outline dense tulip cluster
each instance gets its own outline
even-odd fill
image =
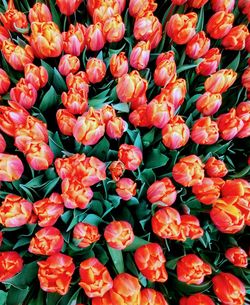
[[[10,1],[0,3],[0,246],[0,304],[93,305],[240,305],[248,304],[249,280],[248,264],[250,252],[248,240],[250,221],[250,58],[250,0],[244,0],[86,0]]]

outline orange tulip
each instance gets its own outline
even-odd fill
[[[137,185],[132,179],[128,178],[121,178],[116,184],[116,192],[122,199],[126,201],[130,200],[134,195],[135,197],[136,191],[136,187]]]
[[[154,72],[154,81],[157,86],[159,86],[164,87],[170,83],[175,81],[176,79],[176,64],[174,58],[174,53],[171,51],[165,53],[161,53],[157,58],[156,63],[156,68]]]
[[[212,15],[208,21],[207,26],[206,28],[209,35],[214,39],[221,39],[228,34],[231,29],[233,25],[234,20],[234,16],[232,13],[228,13],[224,11],[219,11]]]
[[[30,38],[26,37],[30,43],[34,52],[38,58],[57,57],[61,55],[63,48],[63,39],[58,27],[54,22],[31,22],[31,34]]]
[[[135,252],[134,256],[135,262],[137,266],[140,271],[149,281],[154,282],[163,282],[167,281],[168,277],[168,275],[165,267],[166,259],[164,255],[163,251],[160,245],[156,243],[151,243],[139,247]]]
[[[30,23],[35,22],[49,22],[53,21],[52,19],[52,15],[48,6],[43,3],[39,2],[38,2],[33,5],[33,6],[29,11],[28,18],[30,22]]]
[[[221,106],[222,102],[222,97],[220,93],[214,93],[206,92],[198,98],[196,104],[196,109],[204,116],[210,116],[214,114],[218,111]]]
[[[166,27],[166,32],[169,37],[177,44],[186,44],[195,34],[195,29],[198,18],[196,13],[192,12],[191,13],[185,14],[176,14],[172,15],[169,21],[167,22]]]
[[[37,67],[36,65],[32,64],[27,64],[26,66],[25,64],[24,71],[25,79],[28,83],[32,84],[35,89],[38,90],[46,85],[48,81],[48,73],[46,69],[42,66]]]
[[[71,73],[67,75],[66,79],[66,83],[69,90],[72,89],[80,90],[84,90],[87,94],[89,91],[89,81],[86,73],[82,71],[77,72],[75,75]]]
[[[206,37],[206,35],[204,31],[201,31],[194,35],[188,42],[186,48],[186,53],[189,57],[193,59],[197,59],[205,55],[209,49],[210,47],[210,39]]]
[[[244,86],[249,93],[250,90],[250,67],[249,67],[243,72],[242,77],[242,82],[243,88]]]
[[[215,305],[215,304],[212,299],[208,296],[204,294],[200,293],[196,293],[196,294],[191,295],[188,297],[182,297],[180,300],[179,305],[191,305],[195,304],[204,305]]]
[[[93,193],[90,187],[86,187],[82,185],[81,181],[74,179],[65,178],[62,182],[61,186],[62,190],[62,198],[64,202],[65,207],[72,209],[76,208],[85,209],[88,205],[93,196]]]
[[[87,29],[85,35],[85,41],[88,49],[89,49],[92,51],[98,51],[102,49],[103,48],[106,41],[102,31],[102,24],[98,22],[98,23],[90,25]]]
[[[7,29],[4,29],[6,28],[0,25],[0,51],[2,48],[3,42],[4,40],[8,40],[10,37],[10,35]]]
[[[241,305],[245,304],[244,299],[245,301],[246,290],[244,285],[237,277],[230,273],[221,272],[220,274],[214,276],[212,280],[213,284],[213,288],[214,292],[219,299],[224,304],[237,305]]]
[[[119,180],[123,174],[125,170],[125,167],[123,163],[119,160],[118,161],[114,161],[110,164],[109,168],[112,178],[115,182],[119,181]]]
[[[197,239],[203,236],[204,232],[204,230],[200,227],[200,223],[198,218],[192,215],[181,215],[180,234],[180,235],[177,240],[185,241],[188,238],[193,239],[191,240]]]
[[[168,304],[161,292],[155,290],[151,288],[145,288],[141,290],[141,305],[168,305]]]
[[[180,78],[175,81],[168,84],[162,91],[166,96],[166,97],[170,103],[171,104],[173,104],[175,110],[176,110],[181,106],[184,101],[187,90],[186,85],[186,80],[181,78]]]
[[[193,8],[198,8],[198,9],[204,6],[208,1],[209,0],[197,0],[199,1],[195,0],[188,0],[188,5]]]
[[[177,194],[176,188],[175,187],[170,179],[166,177],[160,180],[155,181],[153,184],[151,184],[147,191],[147,198],[152,204],[156,203],[160,203],[160,205],[169,206],[173,204],[176,200]]]
[[[125,166],[125,169],[133,171],[137,169],[140,165],[142,161],[142,153],[140,149],[133,145],[123,144],[119,146],[118,155],[119,160],[123,162]]]
[[[34,254],[41,255],[52,255],[57,253],[61,251],[64,243],[64,240],[62,235],[58,229],[54,227],[47,227],[39,230],[31,240],[29,246],[28,251]]]
[[[112,1],[108,0],[110,1],[102,1],[99,3],[101,4],[96,6],[93,12],[93,17],[92,15],[93,23],[95,24],[99,22],[100,23],[103,25],[109,18],[120,14],[120,7],[118,1]]]
[[[15,87],[13,87],[10,91],[10,96],[12,100],[18,103],[26,109],[29,109],[33,107],[36,101],[37,97],[37,91],[34,86],[25,79],[23,78],[21,78],[18,82]]]
[[[221,94],[227,91],[230,86],[232,86],[235,81],[237,77],[237,73],[231,69],[222,69],[213,74],[208,78],[206,79],[205,84],[205,90],[208,91],[212,93],[219,93]]]
[[[106,227],[104,231],[104,237],[108,245],[113,248],[118,250],[122,250],[124,249],[132,243],[134,239],[134,236],[133,229],[129,222],[125,221],[111,221]]]
[[[242,197],[248,200],[249,198],[250,200],[250,185],[247,180],[241,179],[235,179],[231,180],[226,180],[225,183],[222,188],[222,197],[233,196],[237,196]]]
[[[29,220],[31,216],[32,210],[32,205],[30,202],[23,198],[19,196],[12,194],[8,194],[5,198],[0,208],[0,224],[6,227],[18,227],[28,223]]]
[[[235,266],[243,268],[246,268],[248,264],[247,257],[248,257],[247,254],[242,248],[238,247],[231,247],[233,248],[228,248],[225,253],[225,257]]]
[[[106,132],[109,137],[113,139],[118,139],[122,137],[127,128],[127,123],[120,117],[113,117],[107,122],[106,127]]]
[[[236,51],[243,50],[245,47],[245,43],[246,39],[249,34],[249,32],[247,26],[243,24],[240,24],[240,25],[233,27],[228,33],[222,40],[222,44],[226,50],[232,50]]]
[[[2,69],[0,67],[0,95],[4,95],[8,90],[10,86],[10,80],[7,73]]]
[[[118,42],[122,40],[124,36],[125,32],[125,26],[122,20],[122,19],[121,15],[117,14],[113,16],[112,16],[105,20],[104,24],[103,25],[103,33],[106,40],[111,43],[114,42]]]
[[[208,176],[210,177],[221,178],[225,176],[228,172],[228,170],[225,164],[222,160],[219,160],[214,157],[210,157],[207,161],[205,165],[205,170]]]
[[[60,12],[65,15],[68,16],[73,15],[71,14],[75,13],[82,1],[83,0],[56,0],[56,3],[59,8]]]
[[[65,109],[59,109],[56,114],[57,125],[58,125],[60,132],[64,135],[72,136],[73,134],[73,129],[75,125],[77,120],[73,114],[67,110]]]
[[[108,305],[112,304],[111,301],[110,295],[109,291],[107,292],[102,296],[104,297],[96,297],[92,298],[92,303],[90,304],[95,305]]]
[[[229,12],[233,11],[235,3],[235,0],[211,0],[211,6],[214,12],[215,10],[215,12],[222,11]]]
[[[25,66],[30,63],[32,63],[34,59],[34,55],[32,49],[28,44],[24,48],[18,45],[15,45],[12,41],[8,40],[4,40],[3,42],[1,51],[5,59],[10,65],[12,68],[18,71],[23,71]]]
[[[66,76],[71,73],[77,73],[80,68],[80,61],[78,57],[70,54],[66,54],[61,57],[60,60],[58,67],[59,72],[64,76]]]
[[[6,143],[4,138],[2,134],[0,132],[0,153],[3,153],[5,151],[6,147]]]
[[[98,232],[98,227],[87,223],[84,223],[80,222],[74,227],[73,232],[73,237],[74,241],[80,249],[81,248],[85,248],[96,242],[100,239],[100,235]]]
[[[13,251],[8,251],[4,252],[0,252],[0,282],[3,282],[13,277],[23,269],[23,260],[19,254],[17,252]]]
[[[79,56],[84,49],[85,47],[85,37],[86,29],[84,25],[79,23],[76,23],[76,25],[70,24],[69,29],[67,32],[63,32],[62,34],[63,40],[63,49],[65,53],[70,54],[75,56]]]
[[[215,73],[218,68],[221,58],[221,54],[219,49],[217,48],[212,48],[202,57],[203,61],[199,63],[197,67],[196,68],[196,73],[201,75],[204,76],[208,76],[214,73]]]
[[[157,3],[155,3],[155,0],[148,0],[144,1],[140,0],[130,0],[129,5],[129,14],[133,17],[135,18],[143,16],[145,13],[149,12],[153,12],[155,11],[157,7]]]
[[[136,127],[148,127],[148,128],[152,127],[151,121],[149,117],[148,116],[147,110],[148,106],[147,104],[143,104],[143,105],[138,106],[135,110],[130,113],[129,118],[130,123],[134,125]]]
[[[186,187],[189,187],[199,183],[203,180],[204,176],[204,171],[203,169],[204,165],[198,156],[194,155],[190,155],[180,159],[174,166],[172,172],[173,177],[175,181]]]
[[[79,271],[81,280],[79,284],[84,290],[85,294],[90,298],[97,297],[102,297],[105,293],[111,289],[113,285],[113,281],[111,277],[107,268],[96,258],[90,258],[88,259],[83,261],[80,265],[80,269]]]
[[[0,181],[5,181],[10,182],[15,181],[20,179],[23,173],[24,169],[24,167],[21,160],[20,160],[18,156],[8,154],[0,153]]]
[[[217,142],[219,138],[219,131],[217,123],[214,121],[212,121],[211,117],[203,117],[194,122],[191,132],[191,138],[196,144],[209,145],[213,144]]]
[[[122,53],[112,55],[111,59],[110,60],[110,71],[113,77],[116,78],[122,77],[123,75],[128,73],[128,62],[125,52],[120,52]]]
[[[246,39],[245,44],[245,48],[248,53],[250,53],[250,34],[249,34]],[[0,43],[0,49],[1,47],[1,41]],[[0,36],[0,41],[1,39],[1,34]]]
[[[45,260],[37,262],[39,267],[38,272],[38,277],[40,284],[41,289],[45,291],[50,293],[55,292],[61,295],[65,295],[68,291],[72,276],[74,272],[75,268],[72,257],[59,253],[57,253],[50,256]]]
[[[83,89],[78,90],[76,89],[71,88],[68,92],[63,92],[61,96],[62,103],[69,112],[74,115],[78,114],[82,115],[83,114],[87,111],[88,107],[88,93]]]
[[[236,115],[242,120],[244,125],[243,126],[239,133],[237,135],[238,138],[245,138],[249,136],[250,136],[250,102],[248,101],[246,102],[242,102],[239,104],[238,105],[236,109]]]
[[[148,40],[147,42],[143,41],[139,41],[133,48],[130,55],[130,65],[134,68],[138,70],[142,70],[146,68],[148,64],[150,56],[150,43]]]
[[[157,211],[153,216],[151,221],[152,225],[153,232],[158,236],[162,238],[168,238],[173,240],[177,240],[180,232],[180,228],[181,220],[179,212],[175,209],[170,207],[164,207]]]
[[[212,272],[211,266],[202,261],[197,255],[193,254],[188,254],[178,260],[177,265],[177,277],[179,281],[184,282],[188,284],[194,284],[199,285],[204,281],[204,277],[211,274]]]
[[[94,84],[97,83],[101,82],[104,78],[106,73],[106,66],[104,62],[100,59],[96,58],[91,58],[87,61],[86,70],[87,76],[89,81]]]
[[[113,287],[110,291],[110,295],[112,304],[123,305],[140,305],[141,296],[140,293],[140,289],[141,287],[137,278],[127,273],[119,273],[115,278],[113,282]]]

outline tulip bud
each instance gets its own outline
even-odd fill
[[[7,92],[9,88],[11,83],[10,84],[10,80],[7,73],[2,69],[0,67],[0,95],[4,95],[6,92],[7,94]]]
[[[226,0],[228,1],[222,0],[211,0],[211,4],[212,10],[216,12],[220,11],[231,12],[233,11],[235,4],[235,0]]]
[[[73,233],[73,237],[74,241],[80,249],[81,248],[85,248],[96,242],[100,239],[100,235],[98,232],[98,227],[87,223],[85,223],[79,222],[74,228]]]
[[[82,1],[83,0],[56,0],[56,3],[59,8],[60,12],[65,15],[68,16],[73,15],[71,14],[75,13]]]
[[[93,17],[92,15],[93,23],[95,24],[99,22],[100,23],[103,25],[107,19],[116,15],[119,15],[120,9],[118,2],[119,1],[114,1],[110,0],[112,1],[102,1],[100,2],[100,6],[96,6],[96,7],[93,12]]]
[[[60,61],[58,67],[59,72],[64,76],[66,76],[70,73],[77,73],[80,68],[80,62],[79,58],[73,55],[68,54],[61,56]]]
[[[250,102],[248,101],[246,102],[242,102],[239,104],[238,105],[236,109],[236,115],[242,120],[244,125],[243,126],[239,133],[237,135],[238,138],[245,138],[249,136],[250,136]]]
[[[235,81],[237,77],[237,73],[231,69],[222,69],[213,74],[208,78],[206,79],[205,84],[205,90],[210,92],[213,93],[219,93],[221,94],[227,91],[229,87],[231,87]]]
[[[194,35],[188,42],[186,48],[186,54],[191,58],[195,60],[205,55],[209,49],[210,47],[210,39],[206,37],[206,35],[204,31],[201,31]]]
[[[108,121],[106,125],[106,132],[109,137],[113,139],[117,139],[121,138],[123,134],[127,128],[127,123],[122,118],[118,117],[114,117]]]
[[[87,62],[86,71],[88,79],[93,84],[101,82],[104,78],[106,73],[106,66],[104,62],[100,59],[96,58],[90,58]]]
[[[189,0],[171,0],[174,5],[178,5],[179,6],[184,4]]]
[[[191,139],[197,144],[207,145],[211,145],[217,142],[219,138],[219,131],[218,126],[216,122],[211,120],[211,117],[203,117],[194,122],[191,132]]]
[[[67,32],[63,32],[62,34],[63,40],[63,48],[64,52],[75,56],[79,56],[84,49],[85,47],[85,35],[86,29],[84,25],[79,23],[76,23],[76,25],[70,24],[69,29]]]
[[[166,27],[166,32],[169,37],[177,44],[186,44],[195,34],[195,29],[198,18],[196,13],[192,12],[191,13],[185,14],[176,14],[172,15],[169,21],[167,22]]]
[[[116,193],[125,201],[126,201],[130,200],[134,195],[135,197],[136,191],[136,187],[137,185],[134,181],[129,178],[121,178],[116,184]]]
[[[23,269],[23,260],[19,254],[17,252],[13,251],[6,251],[4,252],[0,252],[0,282],[4,282],[9,279],[13,277]]]
[[[32,108],[36,101],[37,97],[37,91],[34,86],[25,79],[23,78],[21,78],[14,88],[13,87],[10,91],[10,96],[12,100],[18,103],[26,109],[28,109]]]
[[[126,169],[129,170],[133,171],[137,169],[140,165],[142,161],[142,153],[140,149],[133,145],[123,144],[119,146],[118,156],[119,160],[123,162],[125,166]]]
[[[48,81],[48,73],[46,69],[42,66],[38,67],[36,65],[32,64],[28,64],[26,65],[25,65],[24,69],[25,81],[26,79],[28,83],[32,84],[35,89],[38,90],[46,85]]]
[[[205,165],[205,169],[207,174],[209,177],[220,178],[224,177],[228,172],[228,170],[225,164],[222,160],[219,160],[214,157],[210,157],[207,161]]]
[[[105,124],[107,124],[109,120],[110,120],[115,117],[116,117],[116,112],[114,108],[110,105],[106,105],[108,104],[105,105],[100,109],[102,118]]]
[[[89,81],[86,73],[82,71],[80,71],[74,75],[72,73],[68,74],[66,78],[66,82],[68,89],[84,90],[87,94],[89,91]]]
[[[130,57],[130,65],[134,68],[138,70],[142,70],[146,68],[148,64],[150,56],[150,42],[141,41],[137,43],[132,50]]]
[[[221,58],[221,54],[218,48],[212,48],[202,57],[203,61],[199,63],[197,67],[196,68],[196,73],[201,75],[204,76],[208,76],[214,73],[215,73],[218,68]]]
[[[67,110],[65,109],[58,109],[56,115],[57,124],[61,133],[64,135],[72,136],[73,134],[73,129],[75,125],[77,120],[73,114]]]
[[[2,13],[0,13],[0,20],[4,27],[6,29],[12,32],[19,32],[19,29],[23,30],[27,30],[28,26],[28,22],[25,14],[22,12],[15,9],[14,5],[9,5],[8,4],[8,8],[4,14]],[[13,4],[13,0],[12,3]]]
[[[124,36],[125,32],[125,26],[122,20],[122,19],[121,15],[117,14],[113,16],[106,19],[103,25],[103,33],[106,40],[111,43],[114,42],[118,42],[122,40]]]
[[[164,297],[162,293],[151,288],[145,288],[141,290],[141,304],[146,305],[155,305],[153,304],[162,305],[168,305],[168,304]]]
[[[85,90],[81,90],[71,89],[67,92],[63,92],[61,96],[62,103],[69,112],[74,115],[79,114],[83,114],[87,111],[88,107],[88,96],[86,91]]]
[[[128,61],[126,56],[124,52],[120,52],[122,53],[112,55],[111,59],[110,60],[110,71],[113,77],[116,78],[122,77],[123,75],[128,73]]]
[[[39,2],[38,2],[33,5],[33,6],[29,11],[28,18],[30,22],[30,23],[35,22],[49,22],[53,21],[52,16],[52,15],[48,6],[43,3]]]
[[[181,215],[180,234],[180,236],[176,239],[179,240],[184,241],[188,238],[193,239],[191,240],[197,239],[203,236],[204,232],[202,228],[200,227],[200,223],[198,218],[192,215]]]
[[[107,292],[102,296],[104,297],[95,297],[91,299],[92,303],[90,304],[95,305],[105,305],[112,304],[110,295],[109,291]]]
[[[208,21],[207,26],[206,28],[209,35],[214,39],[221,39],[229,33],[229,32],[232,28],[234,20],[234,16],[232,13],[228,13],[224,11],[219,11],[212,15]]]
[[[24,169],[24,167],[21,160],[15,155],[6,154],[0,153],[0,181],[4,181],[11,182],[20,179],[23,173]]]
[[[119,181],[119,180],[122,176],[125,170],[125,166],[124,165],[121,161],[117,160],[119,161],[114,161],[110,164],[109,168],[112,178],[115,182]]]
[[[7,29],[4,28],[6,27],[0,26],[0,51],[2,48],[3,42],[4,40],[8,40],[10,37],[9,33]]]
[[[250,66],[243,72],[241,81],[243,86],[243,88],[244,86],[249,93],[250,90]]]
[[[250,34],[249,34],[246,39],[245,44],[245,48],[248,53],[250,53]],[[0,43],[0,47],[1,49],[1,45]]]
[[[155,11],[157,7],[157,3],[155,3],[155,0],[147,0],[145,1],[141,0],[130,0],[129,5],[129,14],[133,17],[135,18],[143,16],[145,13],[149,12],[153,12]]]
[[[174,58],[174,53],[171,51],[165,53],[161,53],[157,58],[156,63],[156,68],[154,72],[154,81],[157,86],[159,86],[164,87],[170,83],[175,81],[176,79],[176,64]]]
[[[191,305],[196,304],[211,305],[215,305],[215,304],[212,299],[208,296],[204,294],[200,293],[195,293],[197,294],[193,294],[188,297],[182,297],[180,300],[179,305]]]
[[[193,8],[199,9],[205,5],[208,1],[209,0],[188,0],[188,5]]]
[[[249,32],[247,26],[243,24],[242,24],[232,28],[228,33],[222,40],[222,44],[226,50],[233,50],[237,51],[241,50],[245,48],[245,43],[246,39],[249,34]]]
[[[247,258],[247,254],[242,248],[238,247],[231,247],[233,248],[228,248],[225,253],[225,257],[235,266],[243,268],[246,268],[248,264]]]
[[[221,94],[217,93],[219,94],[214,93],[206,92],[198,98],[196,104],[196,109],[204,116],[210,116],[216,113],[219,109],[222,103],[222,98]]]
[[[0,132],[0,153],[3,153],[5,151],[6,147],[6,143],[4,138],[2,134]]]
[[[97,23],[89,26],[86,31],[85,38],[86,44],[88,49],[89,49],[92,51],[98,51],[102,49],[103,48],[106,41],[102,31],[102,27],[101,23]]]
[[[143,104],[145,105],[141,105],[131,112],[129,116],[129,122],[136,127],[148,127],[148,128],[152,127],[151,121],[149,117],[148,116],[147,110],[148,106],[147,104]]]
[[[186,86],[186,82],[185,79],[181,79],[181,78],[175,81],[168,84],[162,91],[166,96],[166,97],[171,104],[173,105],[175,110],[176,110],[181,106],[184,101],[186,94],[187,90]]]

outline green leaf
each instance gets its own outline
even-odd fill
[[[62,296],[56,293],[47,293],[46,300],[46,305],[54,305],[58,304],[59,300],[63,297]]]
[[[202,30],[204,26],[204,6],[202,6],[199,12],[198,23],[197,21],[196,31],[198,32],[202,31]]]
[[[154,140],[155,136],[155,128],[152,128],[150,131],[145,134],[142,138],[142,140],[144,147],[147,147],[151,145]]]
[[[166,265],[168,269],[174,270],[176,267],[178,260],[182,257],[177,257],[179,258],[175,258],[166,262],[168,263]]]
[[[44,112],[48,109],[56,105],[57,104],[57,100],[58,96],[53,86],[50,87],[50,88],[43,97],[40,105],[39,108],[42,112]]]
[[[50,0],[49,2],[50,8],[52,15],[53,21],[57,24],[60,29],[62,29],[61,27],[60,16],[59,11],[56,9],[55,2],[54,0]]]
[[[28,294],[30,289],[31,288],[27,287],[24,289],[18,289],[12,286],[9,290],[8,293],[7,299],[6,301],[6,305],[22,305],[23,303],[23,302]]]
[[[63,92],[68,90],[65,82],[63,78],[57,69],[54,66],[53,82],[52,82],[54,87],[60,95]]]
[[[247,176],[250,171],[250,166],[245,167],[241,172],[240,170],[240,172],[233,175],[228,176],[233,179],[237,178],[241,178],[242,177]]]
[[[197,65],[198,65],[200,61],[198,63],[192,64],[181,65],[178,67],[176,73],[177,71],[177,75],[178,74],[184,71],[197,67]]]
[[[83,220],[84,223],[87,223],[97,226],[101,223],[103,222],[102,218],[94,214],[88,214]]]
[[[107,246],[109,252],[115,267],[118,273],[123,273],[125,272],[124,265],[123,257],[122,252],[123,251],[112,248],[109,246]]]
[[[51,83],[53,79],[53,75],[54,73],[53,69],[49,64],[42,60],[41,61],[41,65],[47,70],[48,74],[48,82]]]
[[[127,251],[132,252],[136,250],[140,247],[144,245],[149,244],[149,242],[137,236],[135,236],[133,243],[125,248],[124,251]]]
[[[65,147],[64,149],[62,142],[58,133],[58,132],[53,133],[49,131],[49,145],[51,149],[54,154],[55,157],[61,157],[62,155],[62,151],[65,151]]]
[[[113,108],[118,111],[122,113],[129,113],[129,107],[127,103],[120,103],[113,105]]]
[[[0,291],[0,305],[5,305],[6,300],[7,298],[7,294],[9,293],[2,291]]]
[[[159,149],[153,149],[152,151],[146,159],[146,160],[145,164],[146,168],[158,168],[166,165],[166,164],[169,159],[166,155],[162,154]]]
[[[151,169],[146,169],[142,171],[138,177],[138,179],[142,181],[143,182],[147,183],[149,185],[153,183],[156,179],[156,177],[154,171]]]
[[[94,148],[90,151],[89,155],[98,157],[100,160],[105,161],[106,157],[110,147],[110,144],[106,137],[103,137],[97,144],[92,147]]]
[[[226,68],[229,69],[234,69],[232,70],[237,71],[238,66],[239,66],[241,55],[241,54],[239,51],[235,58]]]

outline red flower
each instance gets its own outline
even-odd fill
[[[0,252],[0,282],[3,282],[11,278],[21,271],[23,267],[23,260],[17,252],[13,251],[10,251],[6,252]]]

